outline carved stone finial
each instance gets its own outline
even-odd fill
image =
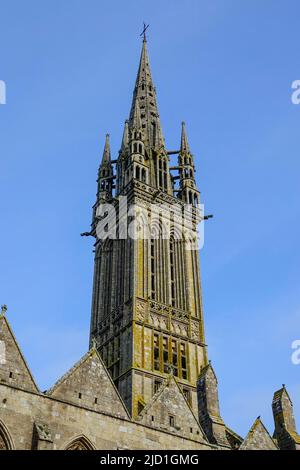
[[[91,341],[92,347],[92,349],[97,349],[98,345],[96,340],[94,336]]]
[[[169,375],[173,376],[174,374],[174,366],[171,364],[169,364],[168,367],[168,371]]]
[[[7,310],[7,305],[5,304],[1,306],[1,314],[4,315],[5,315],[5,314]]]

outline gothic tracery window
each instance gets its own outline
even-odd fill
[[[136,179],[139,180],[140,180],[140,168],[138,165],[136,168]]]

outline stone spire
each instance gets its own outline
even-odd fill
[[[112,197],[113,181],[113,167],[111,161],[111,155],[109,138],[109,134],[106,134],[105,144],[102,159],[98,172],[98,198],[103,199],[107,199]]]
[[[187,137],[186,130],[185,122],[182,122],[181,140],[180,151],[178,158],[178,164],[180,168],[180,191],[178,194],[179,197],[187,203],[197,206],[199,203],[199,193],[196,188],[195,173],[194,159],[191,153]]]
[[[183,154],[190,153],[190,150],[187,137],[186,131],[186,127],[185,122],[182,122],[181,142],[180,153]]]
[[[109,134],[106,134],[106,138],[105,145],[104,149],[103,154],[101,165],[106,165],[111,163],[111,156],[110,147]]]
[[[125,122],[123,135],[121,147],[121,152],[122,152],[127,148],[129,141],[129,122],[127,119]]]
[[[152,80],[147,49],[147,42],[145,37],[144,37],[142,50],[139,67],[134,90],[129,122],[129,127],[132,129],[138,118],[138,113],[143,130],[143,138],[147,149],[158,149],[164,146],[164,142],[158,110],[156,96],[156,91]]]

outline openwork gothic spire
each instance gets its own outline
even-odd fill
[[[145,37],[144,37],[139,67],[134,91],[129,123],[130,128],[133,128],[136,124],[138,108],[140,111],[140,119],[143,131],[143,139],[148,150],[153,149],[159,149],[165,145],[160,122],[156,97],[156,91],[152,79],[147,48],[147,42]]]

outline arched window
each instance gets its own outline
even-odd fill
[[[169,250],[170,276],[170,284],[171,306],[177,308],[182,309],[186,309],[186,286],[185,263],[185,259],[184,242],[180,239],[175,239],[173,234],[170,238]]]
[[[152,122],[152,143],[154,147],[156,144],[156,122],[154,122],[156,121]]]
[[[137,153],[137,143],[134,143],[133,148],[133,152],[136,153]]]
[[[0,450],[11,450],[12,448],[12,443],[7,430],[4,424],[0,422]]]
[[[150,286],[151,294],[151,298],[153,301],[156,297],[155,275],[155,245],[156,240],[153,238],[151,238],[150,243],[150,247],[151,267],[151,281]]]
[[[161,158],[159,158],[158,165],[158,178],[159,188],[162,189],[163,187],[162,170],[162,162]]]
[[[84,436],[80,436],[80,437],[74,439],[67,445],[66,450],[94,450],[94,447],[90,441]]]
[[[149,245],[150,253],[150,273],[151,277],[150,282],[150,298],[162,303],[167,304],[169,300],[169,284],[168,273],[169,273],[167,260],[165,258],[165,254],[169,251],[168,226],[161,215],[157,215],[152,219],[151,217],[150,236],[150,241]]]
[[[168,186],[167,177],[167,163],[166,158],[163,162],[163,176],[164,186],[164,190],[167,190]]]
[[[170,277],[171,285],[170,283],[171,291],[171,303],[173,307],[176,307],[176,299],[175,280],[175,244],[173,236],[170,240]]]
[[[140,167],[137,166],[136,169],[136,179],[139,180],[140,180]]]
[[[157,170],[158,172],[158,185],[159,189],[164,190],[166,191],[168,188],[168,184],[167,165],[167,160],[161,156],[159,157],[158,158]]]
[[[142,182],[146,183],[146,170],[144,169],[142,169]]]
[[[111,309],[111,294],[113,266],[113,250],[114,244],[112,239],[106,239],[106,241],[104,242],[102,255],[103,259],[103,287],[102,296],[103,294],[102,301],[102,316],[109,314]]]

